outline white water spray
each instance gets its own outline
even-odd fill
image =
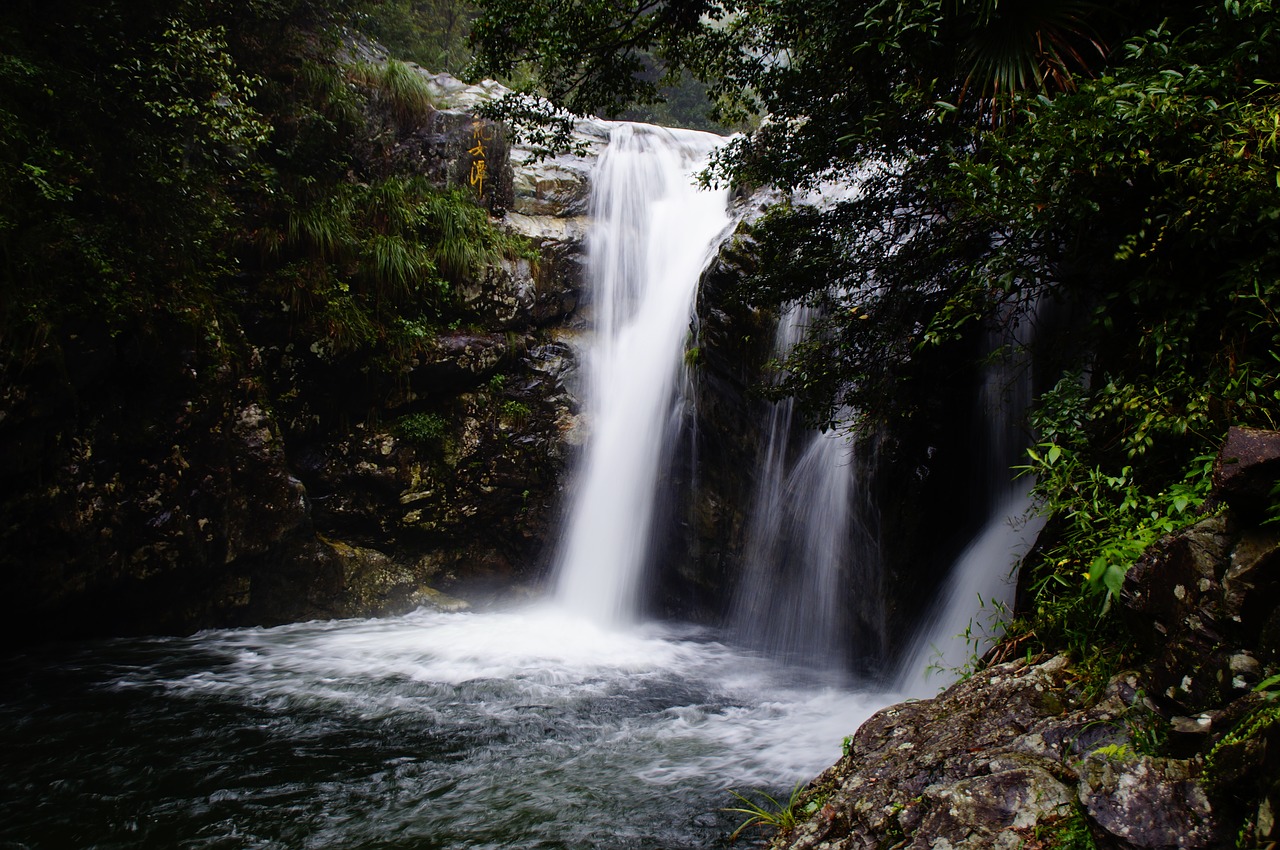
[[[1031,402],[1033,379],[1024,339],[1014,339],[1002,359],[988,367],[980,397],[982,415],[988,427],[985,447],[988,506],[986,523],[958,557],[925,620],[918,629],[898,671],[898,689],[911,697],[928,697],[955,680],[962,669],[969,666],[994,643],[1011,614],[1016,590],[1018,565],[1030,549],[1045,521],[1032,513],[1031,478],[1014,479],[1009,468],[1018,462],[1026,443],[1020,421]]]
[[[874,535],[859,521],[870,514],[849,438],[839,430],[820,432],[806,429],[795,419],[793,398],[772,403],[750,518],[750,529],[744,556],[744,574],[736,591],[731,616],[733,631],[747,644],[809,666],[843,669],[853,653],[876,658],[882,654],[884,601]],[[815,312],[810,308],[794,305],[781,317],[775,337],[775,355],[784,358],[804,336]],[[852,583],[861,590],[855,595],[847,591]],[[855,603],[858,623],[850,617]],[[877,645],[854,646],[855,641]]]
[[[720,139],[709,134],[622,123],[616,126],[594,177],[591,207],[595,221],[588,244],[588,268],[595,313],[595,339],[588,356],[589,441],[558,559],[556,598],[571,610],[607,622],[625,622],[634,616],[651,533],[655,496],[665,448],[671,445],[669,424],[697,282],[728,223],[726,191],[698,191],[691,177]]]

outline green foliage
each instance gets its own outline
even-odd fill
[[[797,784],[793,789],[785,805],[768,794],[758,793],[764,802],[758,803],[735,791],[729,792],[741,802],[741,806],[728,808],[723,811],[745,814],[749,817],[734,830],[730,837],[730,841],[734,841],[747,829],[758,826],[772,829],[784,834],[793,830],[801,819],[812,815],[821,808],[824,800],[817,796],[806,798],[804,784]]]
[[[1251,739],[1259,737],[1280,723],[1280,675],[1274,675],[1262,681],[1254,687],[1253,692],[1263,697],[1239,723],[1218,741],[1205,757],[1205,774],[1212,779],[1217,772],[1217,761],[1223,751],[1237,746]]]
[[[349,73],[352,79],[362,85],[372,88],[387,105],[401,127],[419,126],[433,110],[434,106],[431,91],[426,79],[423,75],[402,61],[391,59],[381,64],[357,63],[350,67]]]
[[[944,681],[948,683],[957,679],[967,679],[981,667],[983,654],[1004,635],[1008,624],[1012,618],[1007,605],[998,599],[984,599],[979,593],[977,597],[978,613],[966,625],[964,631],[954,636],[963,639],[968,656],[958,665],[950,667],[944,666],[945,660],[941,650],[935,646],[931,661],[925,671],[926,677],[941,673],[946,675]]]
[[[1105,745],[1094,750],[1092,754],[1097,755],[1115,764],[1123,764],[1132,761],[1136,758],[1136,754],[1131,746],[1125,743],[1111,744]]]
[[[307,333],[329,340],[340,351],[379,345],[389,348],[395,360],[414,353],[433,336],[431,325],[439,319],[453,284],[480,273],[484,267],[506,256],[525,256],[529,250],[524,240],[497,230],[464,190],[438,191],[422,177],[393,176],[364,183],[302,181],[281,230],[259,230],[275,270],[269,279],[280,299],[302,323]]]
[[[531,408],[526,404],[522,402],[514,400],[506,400],[500,404],[500,411],[503,418],[516,423],[523,423],[531,414]]]
[[[1111,462],[1125,464],[1111,471],[1089,461],[1100,460],[1089,427],[1116,414],[1113,396],[1105,390],[1087,404],[1079,376],[1067,376],[1051,391],[1044,394],[1031,421],[1046,441],[1027,452],[1031,463],[1022,468],[1036,477],[1035,493],[1046,510],[1063,519],[1057,544],[1046,551],[1045,558],[1053,563],[1053,575],[1077,574],[1091,595],[1119,596],[1125,573],[1146,547],[1160,537],[1198,520],[1195,510],[1207,499],[1212,481],[1213,455],[1193,457],[1182,479],[1171,484],[1166,477],[1144,482],[1128,453],[1118,460],[1111,451]],[[1169,426],[1166,421],[1146,411],[1134,437],[1134,447],[1150,446],[1152,428]]]
[[[417,413],[404,416],[398,419],[392,429],[392,433],[405,440],[424,445],[431,445],[442,439],[447,434],[447,423],[440,415],[432,413]]]
[[[237,192],[257,179],[255,156],[266,141],[270,127],[256,102],[264,86],[263,76],[245,67],[232,25],[252,12],[239,2],[218,11],[193,3],[70,3],[56,14],[27,0],[14,0],[0,34],[0,254],[5,258],[0,286],[0,334],[10,345],[47,332],[69,318],[105,321],[115,329],[167,315],[207,317],[219,293],[213,282],[231,266],[230,238],[240,220]]]
[[[1149,756],[1164,756],[1171,728],[1170,722],[1156,712],[1146,708],[1144,696],[1140,691],[1134,703],[1126,712],[1123,718],[1124,726],[1136,752]]]
[[[1081,810],[1076,809],[1067,817],[1049,824],[1037,825],[1034,836],[1037,842],[1036,846],[1046,848],[1046,850],[1097,850],[1097,845],[1093,838],[1088,819]]]
[[[473,57],[468,41],[472,23],[477,13],[476,6],[467,0],[384,0],[364,10],[361,27],[389,50],[393,56],[414,62],[434,72],[446,71],[457,75],[463,72]]]
[[[1254,687],[1253,692],[1260,697],[1234,727],[1216,743],[1205,757],[1202,779],[1220,791],[1238,795],[1242,789],[1241,768],[1252,760],[1248,752],[1266,753],[1277,738],[1276,728],[1280,726],[1280,675],[1271,675]],[[1261,819],[1246,815],[1237,832],[1235,846],[1241,848],[1265,847],[1266,829]],[[1274,793],[1275,777],[1264,771],[1246,771],[1245,776],[1252,772],[1253,800],[1265,799]]]
[[[1010,94],[1025,91],[1046,92],[1071,90],[1075,84],[1073,70],[1088,70],[1092,60],[1102,61],[1107,51],[1093,36],[1089,19],[1095,10],[1092,4],[1073,0],[1034,3],[986,0],[978,5],[978,25],[970,35],[964,47],[964,58],[970,68],[966,83],[976,86],[988,100],[1011,102]]]
[[[1217,767],[1217,760],[1223,750],[1264,734],[1272,727],[1280,723],[1280,703],[1272,700],[1258,706],[1231,731],[1220,740],[1210,751],[1205,759],[1205,774],[1212,777]]]
[[[193,327],[195,339],[236,340],[246,324],[280,317],[298,347],[329,358],[360,349],[391,372],[431,340],[455,285],[505,257],[530,255],[526,241],[498,231],[465,192],[443,192],[397,169],[383,128],[366,122],[375,100],[389,104],[399,123],[413,124],[430,109],[424,77],[403,63],[353,67],[341,64],[342,32],[361,4],[355,0],[237,0],[216,4],[151,0],[67,3],[53,16],[30,0],[19,0],[0,30],[0,333],[4,368],[68,326],[136,334],[166,323]]]

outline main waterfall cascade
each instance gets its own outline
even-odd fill
[[[587,264],[595,330],[585,358],[589,436],[556,562],[555,600],[567,609],[601,623],[624,624],[635,620],[654,537],[674,530],[655,527],[655,504],[682,428],[680,387],[697,376],[682,375],[682,348],[688,334],[698,280],[729,227],[726,193],[696,190],[692,176],[720,139],[709,134],[617,123],[594,173]],[[747,494],[748,530],[727,624],[732,639],[776,659],[810,668],[847,671],[853,662],[899,657],[898,688],[924,696],[950,681],[991,636],[984,631],[1013,600],[1012,568],[1038,530],[1035,522],[1023,522],[1030,506],[1028,482],[1009,482],[1009,469],[1025,444],[1018,422],[1029,401],[1030,373],[1023,344],[1017,340],[988,370],[979,405],[989,435],[976,450],[984,456],[989,519],[958,560],[925,619],[901,653],[889,646],[875,506],[848,439],[837,431],[822,433],[801,426],[788,399],[768,406],[754,492]],[[779,318],[773,352],[781,359],[800,341],[813,317],[810,308],[795,304]]]
[[[692,176],[720,138],[709,134],[629,124],[616,125],[594,176],[591,210],[595,220],[588,244],[588,270],[595,321],[594,340],[586,359],[590,438],[557,563],[556,599],[572,610],[615,624],[633,619],[648,554],[658,481],[675,437],[671,430],[682,356],[698,280],[729,223],[727,191],[698,191]]]

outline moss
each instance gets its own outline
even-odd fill
[[[447,425],[444,419],[440,415],[432,413],[416,413],[401,417],[394,425],[392,431],[396,436],[408,441],[425,445],[435,444],[443,438],[447,431]]]
[[[1088,820],[1083,811],[1078,809],[1066,818],[1038,827],[1027,846],[1044,850],[1099,850],[1093,837]]]

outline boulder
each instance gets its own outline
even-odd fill
[[[1079,766],[1079,799],[1090,817],[1109,834],[1136,848],[1208,848],[1220,846],[1223,836],[1207,793],[1198,780],[1199,765],[1193,761],[1139,756],[1125,752],[1118,754],[1092,753]]]
[[[1217,457],[1214,468],[1214,490],[1217,497],[1227,504],[1242,522],[1253,523],[1261,520],[1277,498],[1271,495],[1280,482],[1280,432],[1240,427],[1230,427],[1225,444]]]
[[[1248,692],[1262,677],[1263,661],[1273,661],[1276,649],[1269,630],[1274,630],[1280,598],[1280,526],[1241,527],[1232,511],[1231,516],[1214,515],[1151,546],[1126,575],[1121,598],[1127,625],[1153,659],[1150,669],[1151,690],[1175,715],[1191,715],[1210,710]]]
[[[874,714],[852,737],[845,758],[809,784],[809,799],[821,799],[824,813],[800,824],[794,832],[775,841],[774,848],[849,850],[902,842],[909,847],[1012,847],[1074,814],[1077,778],[1074,766],[1091,751],[1128,745],[1122,718],[1144,710],[1123,677],[1116,680],[1105,699],[1090,707],[1072,685],[1075,677],[1065,656],[1029,664],[1024,660],[997,665],[951,687],[933,699],[897,704]]]

